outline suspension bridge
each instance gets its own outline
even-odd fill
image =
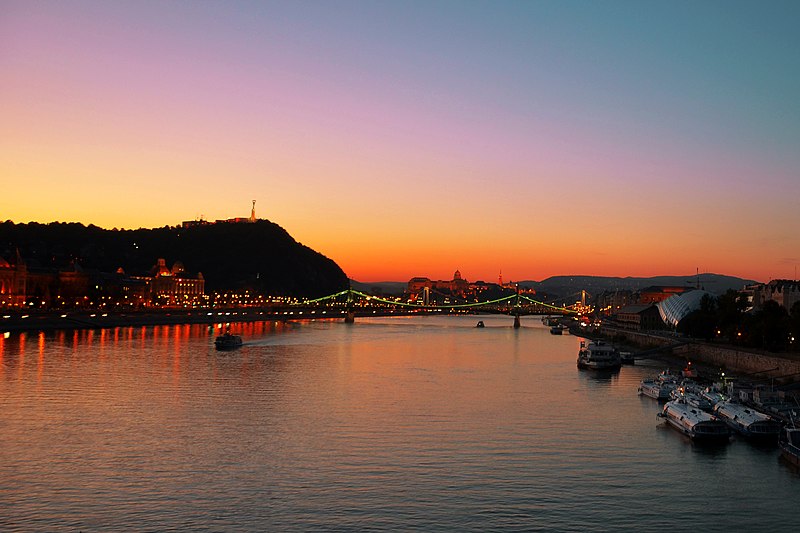
[[[451,297],[452,301],[446,301],[442,303],[430,303],[426,298],[422,300],[411,300],[393,299],[370,295],[350,288],[337,293],[318,298],[298,302],[296,305],[305,309],[322,309],[343,314],[346,322],[353,323],[356,316],[371,316],[400,311],[408,314],[417,312],[430,313],[445,313],[449,314],[464,313],[501,314],[514,316],[514,327],[520,327],[520,317],[527,315],[576,315],[580,312],[574,308],[559,306],[536,300],[518,292],[495,299],[483,301],[468,301]]]

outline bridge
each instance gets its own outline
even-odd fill
[[[384,313],[388,311],[423,312],[435,312],[452,314],[470,312],[488,314],[501,314],[514,316],[514,328],[520,327],[520,316],[545,314],[558,315],[578,315],[578,310],[568,307],[561,307],[536,300],[518,292],[514,294],[491,300],[472,302],[461,299],[450,297],[453,301],[448,301],[438,304],[421,301],[411,301],[398,298],[393,299],[369,295],[353,289],[347,289],[331,295],[299,302],[296,305],[305,309],[320,309],[336,311],[345,314],[345,322],[352,323],[357,315],[364,316],[373,316],[379,312]]]

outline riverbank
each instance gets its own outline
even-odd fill
[[[702,366],[717,373],[733,373],[743,376],[756,376],[760,379],[769,379],[777,386],[786,386],[800,383],[800,358],[797,354],[773,353],[745,350],[740,348],[691,339],[624,330],[603,325],[598,333],[606,338],[613,339],[615,343],[623,343],[638,347],[647,352],[661,348],[658,352],[667,354],[680,360]]]
[[[13,333],[84,329],[94,329],[181,324],[211,324],[231,322],[247,322],[319,319],[340,319],[346,316],[346,309],[320,310],[312,308],[295,307],[287,308],[269,307],[267,308],[231,308],[227,309],[163,310],[134,311],[110,313],[106,312],[84,311],[60,313],[16,313],[0,315],[0,333]],[[387,310],[383,311],[370,310],[363,312],[356,312],[355,317],[372,316],[406,316],[413,313],[406,311]]]

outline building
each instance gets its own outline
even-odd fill
[[[652,286],[639,290],[638,304],[647,304],[660,302],[676,294],[681,294],[692,289],[688,287],[674,286]]]
[[[132,278],[145,283],[144,293],[146,302],[162,306],[178,306],[197,302],[203,297],[205,280],[201,272],[194,277],[188,275],[182,262],[176,260],[171,269],[167,267],[165,258],[159,258],[151,271],[151,276]],[[131,285],[131,289],[136,288]]]
[[[0,256],[0,306],[5,307],[17,307],[25,304],[26,295],[27,273],[27,266],[17,252],[15,264],[11,264]]]
[[[612,317],[622,328],[634,331],[643,331],[663,329],[664,323],[661,318],[658,308],[653,304],[634,304],[622,308]]]
[[[784,307],[787,311],[791,311],[792,307],[800,300],[800,284],[797,280],[777,279],[765,284],[760,284],[749,287],[753,290],[753,306],[760,309],[767,300],[772,300]]]
[[[250,217],[237,217],[226,219],[218,219],[213,223],[254,223],[258,220],[255,214],[255,206],[256,200],[252,200],[252,205]],[[198,220],[190,221],[183,221],[180,225],[184,228],[188,228],[212,224],[204,219],[202,214]]]

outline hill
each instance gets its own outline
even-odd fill
[[[186,228],[168,227],[153,229],[121,230],[106,230],[93,225],[86,226],[76,223],[18,224],[8,221],[0,225],[0,255],[11,262],[18,251],[31,269],[64,269],[76,263],[85,269],[96,269],[102,272],[114,272],[121,267],[128,275],[146,275],[161,257],[169,266],[180,260],[189,273],[201,272],[206,281],[206,292],[246,289],[259,293],[275,295],[318,296],[334,293],[347,287],[347,277],[334,261],[297,242],[281,227],[264,219],[253,223],[217,223]]]
[[[698,276],[695,274],[684,276],[626,277],[578,276],[554,276],[541,281],[522,281],[520,285],[563,297],[577,293],[582,290],[586,290],[591,294],[598,294],[604,291],[625,290],[636,291],[653,285],[668,286],[697,287]],[[731,289],[737,290],[742,289],[745,285],[756,283],[756,281],[712,273],[700,273],[699,278],[699,287],[715,294],[722,294]]]

